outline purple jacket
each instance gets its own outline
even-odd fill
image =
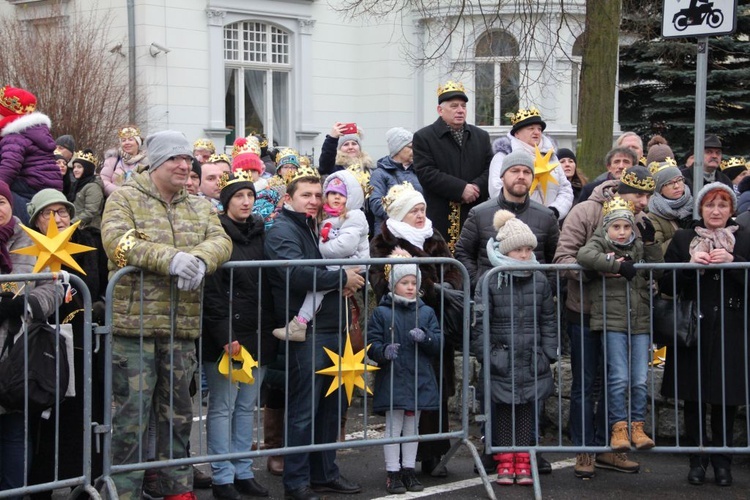
[[[35,112],[24,116],[6,125],[0,134],[0,180],[4,181],[13,189],[13,184],[16,180],[20,180],[27,184],[30,188],[37,191],[46,188],[53,188],[61,191],[63,187],[62,175],[54,157],[55,141],[50,131],[51,122],[47,116],[39,112]]]

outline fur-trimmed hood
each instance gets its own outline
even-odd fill
[[[512,151],[517,150],[522,148],[527,151],[534,153],[533,147],[519,140],[508,132],[505,136],[500,137],[493,141],[492,146],[493,153],[496,154],[500,152],[506,155]],[[558,146],[557,141],[546,135],[542,134],[542,139],[539,148],[542,153],[552,149],[557,152]]]
[[[340,151],[336,153],[335,165],[346,168],[352,165],[357,164],[361,165],[366,171],[370,172],[375,168],[375,164],[371,157],[366,152],[362,152],[356,157],[350,156]]]
[[[323,186],[323,191],[325,194],[325,191],[330,182],[335,178],[339,178],[345,184],[347,191],[346,209],[349,211],[363,208],[365,199],[363,189],[353,174],[347,170],[341,170],[327,176]]]
[[[45,125],[49,128],[51,128],[51,122],[48,116],[39,112],[35,112],[25,115],[13,121],[5,126],[0,134],[3,137],[13,133],[20,133],[34,126],[41,125]]]

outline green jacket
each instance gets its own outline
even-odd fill
[[[101,179],[97,176],[94,181],[84,186],[77,194],[74,201],[75,215],[71,222],[82,221],[78,229],[83,229],[89,227],[100,229],[101,225],[101,218],[105,200],[103,185]]]
[[[623,277],[604,277],[598,275],[584,284],[591,302],[591,330],[604,331],[606,313],[606,330],[617,332],[628,332],[628,305],[627,280]],[[636,263],[663,263],[663,255],[660,244],[644,245],[638,237],[629,248],[620,248],[610,244],[604,237],[601,224],[586,244],[579,249],[577,260],[581,267],[601,273],[618,274],[621,263],[616,259],[623,257]],[[649,270],[639,270],[636,276],[630,283],[630,333],[635,334],[649,333],[650,329],[650,297]],[[606,288],[606,300],[604,292],[603,281]],[[661,276],[654,271],[654,278]]]
[[[143,336],[169,336],[171,328],[170,318],[173,310],[176,318],[174,336],[181,339],[193,339],[199,336],[201,289],[187,292],[176,289],[177,278],[169,276],[170,262],[180,250],[202,259],[206,266],[206,274],[210,274],[230,258],[232,247],[231,240],[224,231],[217,216],[211,212],[211,204],[204,199],[188,195],[184,189],[176,195],[171,203],[167,204],[151,181],[148,171],[131,176],[128,182],[108,197],[102,219],[102,241],[109,260],[110,280],[117,269],[126,265],[135,266],[144,270],[141,296],[140,273],[132,273],[122,278],[115,287],[113,301],[113,334],[125,336],[140,336],[142,315]]]

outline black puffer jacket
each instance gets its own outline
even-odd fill
[[[262,273],[257,266],[231,269],[221,269],[206,278],[204,292],[203,327],[203,340],[202,345],[203,357],[206,362],[215,362],[223,352],[223,346],[230,342],[229,316],[231,312],[231,340],[238,340],[262,366],[275,360],[278,342],[271,332],[273,328],[273,301],[268,280],[268,273],[265,268]],[[232,240],[233,247],[230,261],[257,261],[263,259],[265,233],[263,220],[258,216],[253,216],[245,223],[237,223],[225,215],[219,215],[223,227]],[[259,322],[258,313],[259,299],[262,308]],[[230,312],[230,298],[232,303]]]
[[[527,224],[539,241],[534,251],[539,263],[552,263],[560,233],[557,219],[550,209],[528,198],[521,204],[505,201],[503,190],[497,198],[482,203],[471,210],[461,232],[455,254],[456,258],[466,267],[471,279],[471,287],[476,287],[480,277],[489,269],[493,267],[487,257],[486,246],[490,238],[494,238],[498,234],[493,225],[493,219],[496,212],[503,209],[513,212],[518,219]]]
[[[499,273],[490,276],[488,306],[490,317],[489,341],[490,345],[489,360],[485,359],[483,348],[483,324],[479,319],[471,331],[471,350],[480,362],[490,361],[491,394],[493,402],[509,404],[513,403],[520,404],[547,398],[553,393],[554,385],[550,363],[556,360],[557,338],[555,312],[551,286],[543,272],[536,271],[529,277],[512,277],[512,283],[507,282],[498,287]],[[478,313],[484,312],[483,297],[480,287],[476,287],[475,298]]]

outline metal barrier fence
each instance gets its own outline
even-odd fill
[[[745,414],[740,428],[735,429],[737,407],[750,405],[748,314],[749,263],[737,263],[706,266],[686,263],[682,264],[637,264],[634,268],[644,275],[645,287],[636,294],[628,280],[624,298],[615,300],[614,288],[603,275],[587,276],[579,265],[509,266],[488,271],[477,286],[477,311],[482,317],[471,330],[473,352],[483,359],[483,414],[477,419],[485,421],[485,452],[495,454],[529,452],[535,497],[542,498],[535,452],[613,453],[610,438],[613,414],[624,413],[625,439],[630,439],[633,422],[643,421],[656,445],[647,452],[665,453],[708,454],[728,465],[729,455],[750,453],[750,446],[733,444],[734,431],[750,435],[750,416]],[[583,332],[584,316],[581,311],[569,318],[571,360],[570,377],[566,377],[560,355],[563,345],[565,311],[563,274],[579,274],[572,283],[583,298],[593,286],[601,287],[602,302],[599,312],[604,330],[621,332],[625,353],[617,351],[617,333],[587,335]],[[678,300],[694,300],[698,312],[693,346],[668,346],[664,359],[653,358],[656,346],[678,342],[676,326],[660,338],[654,338],[654,324],[665,318],[649,313],[658,299],[653,283],[658,283],[671,298],[666,301],[674,306]],[[556,417],[556,437],[541,440],[539,419],[546,402]],[[647,393],[645,415],[634,416],[633,404],[641,400],[633,390],[645,389]],[[660,425],[674,427],[674,441],[657,436]],[[633,370],[647,369],[647,379],[631,380]],[[618,308],[627,310],[625,327],[615,318]],[[634,314],[639,303],[647,308],[645,322]],[[544,289],[560,291],[557,301],[543,295]],[[563,433],[566,428],[578,435],[576,445]],[[632,354],[646,355],[634,340],[641,346],[647,341],[648,360]],[[681,319],[681,312],[664,313],[671,320]],[[620,354],[625,356],[625,367],[614,364]],[[554,393],[549,393],[548,375],[554,380]],[[625,368],[626,387],[618,386]],[[517,442],[526,434],[532,435],[528,442]],[[563,397],[577,392],[568,403]],[[505,382],[505,394],[497,390]],[[501,418],[510,416],[504,427]],[[570,391],[563,389],[569,379]],[[666,379],[660,388],[657,379]],[[709,441],[708,428],[714,434]],[[714,417],[709,425],[706,416]]]
[[[179,407],[180,375],[170,370],[155,419],[149,412],[151,393],[147,391],[158,375],[149,374],[155,364],[179,367],[178,359],[181,355],[177,324],[190,306],[175,287],[176,279],[165,277],[164,286],[170,288],[170,328],[159,332],[166,345],[160,347],[143,325],[155,311],[143,304],[143,271],[127,266],[111,278],[107,291],[105,367],[105,395],[104,420],[103,475],[96,484],[112,498],[129,497],[138,492],[144,470],[167,468],[172,477],[186,477],[192,464],[205,462],[240,463],[242,459],[284,454],[289,462],[310,453],[320,454],[341,449],[443,440],[455,440],[439,466],[447,463],[462,444],[469,449],[481,474],[488,497],[495,497],[475,447],[469,440],[468,393],[469,357],[464,355],[462,365],[462,411],[460,428],[448,430],[446,404],[440,404],[435,415],[438,431],[428,434],[404,431],[404,436],[381,437],[368,429],[378,418],[372,415],[373,397],[362,391],[363,418],[358,424],[363,430],[362,438],[337,441],[331,434],[330,420],[335,420],[336,435],[349,407],[343,396],[344,387],[332,395],[317,399],[320,386],[329,387],[332,379],[314,372],[334,364],[328,357],[322,363],[323,347],[342,354],[346,346],[342,325],[350,324],[349,307],[341,300],[345,271],[339,267],[339,285],[327,297],[314,299],[313,308],[327,303],[325,319],[312,321],[306,342],[281,341],[286,356],[281,366],[282,382],[274,391],[282,391],[286,414],[283,420],[285,440],[280,448],[233,451],[221,447],[238,439],[225,415],[213,418],[212,402],[219,394],[209,395],[207,420],[208,434],[207,443],[200,437],[187,445],[181,425],[192,421],[192,408]],[[299,288],[318,291],[317,275],[301,273],[312,268],[359,265],[368,270],[379,269],[387,274],[386,265],[419,264],[422,269],[432,265],[439,283],[449,268],[458,270],[464,291],[469,289],[468,272],[457,260],[445,258],[401,258],[389,259],[230,262],[221,267],[229,276],[226,293],[228,312],[222,327],[222,343],[229,345],[234,340],[232,320],[251,315],[254,324],[244,326],[264,333],[255,338],[253,347],[261,367],[253,370],[256,382],[262,379],[267,362],[262,351],[262,335],[269,335],[263,320],[273,310],[277,318],[291,318],[296,313],[289,305],[291,295],[299,294]],[[138,360],[112,352],[126,349],[113,321],[113,299],[118,284],[124,284],[130,299],[129,311],[141,324],[138,335],[123,342],[136,347]],[[246,272],[257,272],[257,279],[253,286],[257,299],[252,312],[234,309],[240,280]],[[264,427],[263,411],[251,412],[261,399],[261,383],[254,383],[247,396],[251,409],[244,409],[245,422],[254,439]],[[373,291],[367,285],[361,291],[361,321],[365,345],[370,344],[370,313],[374,302]],[[445,383],[446,338],[440,334],[435,376],[438,384],[438,400],[443,401],[448,389]],[[229,378],[217,384],[214,359],[202,359],[200,363],[206,370],[212,392],[224,386],[228,394],[234,384]],[[201,307],[203,333],[197,343],[198,354],[207,348],[206,318],[217,312],[202,307],[208,300],[204,286]],[[460,320],[464,333],[469,329],[471,306],[469,294],[463,294]],[[391,398],[386,410],[394,409],[393,392],[405,383],[392,373],[386,383]],[[437,306],[444,312],[448,292],[446,287],[436,289]],[[457,347],[465,353],[469,352],[469,336],[463,335]],[[149,420],[155,420],[157,438],[148,438]],[[415,376],[424,362],[414,349]],[[343,378],[346,374],[343,360],[332,374]],[[138,409],[137,415],[124,415],[127,404]],[[290,376],[301,365],[307,365],[308,372]],[[445,318],[438,312],[439,330],[444,331]],[[339,325],[332,330],[323,331],[325,321]],[[127,367],[131,376],[123,382],[123,367]],[[203,405],[197,404],[199,420],[203,419]],[[417,404],[420,394],[415,390],[410,397]],[[118,394],[126,385],[133,394]],[[420,326],[419,312],[413,315],[416,326]],[[378,376],[376,371],[363,376]],[[220,447],[224,452],[211,452]],[[195,397],[202,399],[199,389]]]
[[[22,297],[25,319],[31,318],[28,311],[33,311],[29,297],[34,297],[34,306],[39,306],[43,314],[49,314],[49,320],[57,336],[65,334],[65,343],[55,342],[55,373],[60,373],[61,365],[67,357],[71,384],[63,387],[59,378],[47,390],[59,403],[45,410],[35,408],[29,395],[36,376],[32,377],[29,362],[29,322],[3,317],[3,327],[0,337],[4,343],[10,331],[13,335],[24,333],[16,338],[13,349],[23,349],[23,403],[16,411],[0,407],[0,423],[3,445],[3,482],[7,489],[0,491],[0,498],[15,497],[61,488],[73,488],[72,497],[85,492],[95,499],[101,498],[92,485],[92,435],[98,424],[92,421],[92,359],[94,348],[91,317],[92,305],[89,291],[80,277],[63,273],[14,274],[0,276],[4,301]],[[75,310],[70,314],[60,311],[72,294],[77,295]],[[72,332],[62,323],[76,315]],[[66,349],[67,356],[63,356],[60,349]],[[36,461],[38,466],[32,470],[32,466]],[[6,353],[1,360],[8,360]]]

